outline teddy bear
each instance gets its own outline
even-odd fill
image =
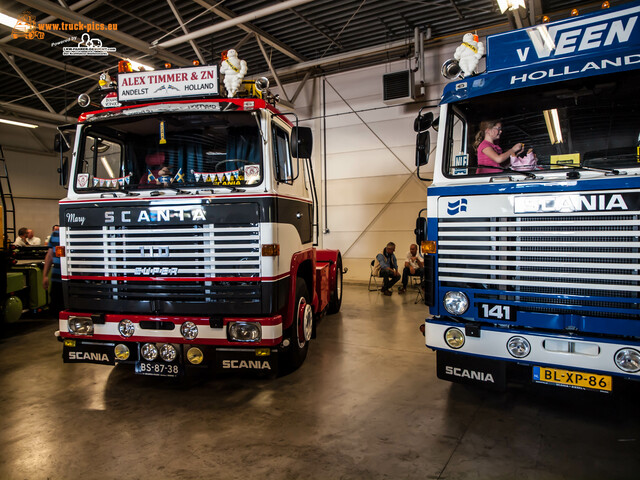
[[[466,33],[463,37],[463,41],[461,45],[457,47],[453,57],[457,60],[462,72],[462,77],[467,77],[473,75],[478,65],[479,60],[484,56],[485,52],[484,44],[478,40],[478,36],[471,33]]]
[[[220,69],[220,73],[224,76],[224,83],[228,98],[234,97],[241,84],[243,79],[247,72],[247,65],[245,60],[240,60],[237,53],[234,49],[230,49],[222,54],[222,61]]]

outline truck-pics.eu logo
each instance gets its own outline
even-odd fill
[[[467,199],[463,198],[453,202],[448,202],[447,214],[451,215],[455,215],[461,212],[466,212],[467,210]]]

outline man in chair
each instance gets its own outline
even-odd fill
[[[416,244],[410,244],[410,251],[408,252],[404,266],[402,277],[402,286],[399,290],[399,293],[404,293],[408,284],[409,276],[417,276],[421,278],[421,284],[424,271],[424,264],[418,253],[418,248]]]
[[[399,275],[397,260],[394,254],[395,248],[395,244],[390,241],[382,252],[376,256],[374,268],[374,274],[383,278],[383,284],[382,293],[387,296],[392,296],[391,288],[400,278],[400,273]]]

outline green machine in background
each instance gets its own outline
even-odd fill
[[[3,234],[0,250],[0,323],[18,321],[25,312],[37,313],[41,311],[47,306],[48,300],[47,292],[43,288],[42,284],[43,266],[48,247],[42,246],[14,247],[10,240],[16,236],[15,221],[15,208],[4,155],[0,145],[0,197],[1,201],[0,212],[0,230]]]

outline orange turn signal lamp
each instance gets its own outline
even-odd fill
[[[56,246],[55,249],[55,256],[59,258],[61,257],[65,257],[66,256],[65,247],[63,246]]]
[[[436,252],[436,242],[434,241],[422,241],[421,244],[421,252],[424,254],[435,254]]]
[[[278,244],[263,244],[262,247],[262,256],[279,256],[280,254],[280,245]]]
[[[126,60],[122,60],[118,62],[118,73],[131,73],[134,71],[131,62],[130,62]]]

